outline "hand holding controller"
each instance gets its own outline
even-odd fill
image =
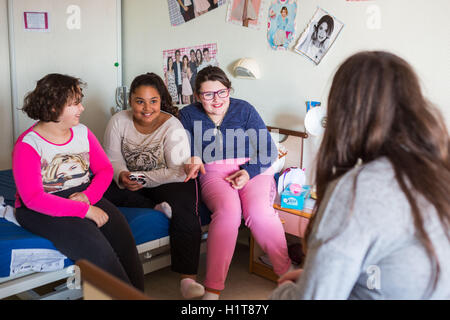
[[[131,181],[136,181],[142,185],[144,185],[146,184],[146,180],[145,175],[139,174],[131,174],[130,173],[129,178]]]

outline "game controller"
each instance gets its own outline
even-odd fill
[[[130,173],[129,178],[131,181],[136,181],[142,185],[145,185],[146,184],[146,180],[144,175],[140,174],[134,175],[136,174],[131,174]]]

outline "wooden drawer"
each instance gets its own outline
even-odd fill
[[[277,210],[279,216],[282,221],[284,221],[283,226],[285,230],[285,232],[296,236],[300,238],[304,237],[303,236],[309,221],[309,219],[304,217],[293,214],[286,212]]]

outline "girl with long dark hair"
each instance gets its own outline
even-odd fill
[[[306,257],[303,268],[292,272],[279,280],[281,284],[271,296],[276,299],[450,299],[450,174],[449,135],[439,111],[423,96],[417,76],[409,64],[398,56],[385,52],[361,52],[350,57],[342,64],[335,75],[328,98],[327,125],[319,151],[316,173],[317,197],[315,212],[306,232]]]
[[[190,299],[204,294],[204,287],[195,281],[198,269],[201,237],[201,229],[197,210],[198,204],[198,193],[196,181],[183,182],[186,176],[182,162],[190,157],[190,148],[188,138],[181,123],[177,118],[178,108],[173,105],[171,96],[162,79],[153,72],[136,76],[130,87],[129,105],[132,109],[119,112],[110,119],[104,136],[104,147],[114,169],[114,179],[104,196],[119,207],[135,207],[154,208],[165,213],[171,219],[169,228],[172,270],[181,275],[180,290],[183,297]]]

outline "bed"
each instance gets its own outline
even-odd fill
[[[25,299],[79,299],[83,295],[80,287],[70,285],[74,279],[75,269],[74,262],[61,254],[50,241],[31,233],[10,221],[0,217],[0,299],[13,296]],[[139,208],[127,208],[119,207],[120,211],[125,215],[134,236],[143,266],[145,274],[170,265],[169,238],[168,233],[169,221],[164,214],[156,210]],[[2,170],[0,174],[0,196],[4,196],[5,205],[13,206],[16,192],[11,170]],[[67,282],[57,287],[50,293],[43,295],[38,294],[32,289],[64,279]],[[202,236],[203,240],[207,238],[207,226],[210,221],[210,215],[204,204],[200,204],[199,211],[204,232]],[[206,250],[204,241],[202,245],[202,251]]]
[[[82,290],[76,286],[71,286],[76,271],[76,267],[73,261],[61,256],[50,241],[37,236],[10,222],[0,217],[0,299],[15,295],[27,299],[79,299],[82,295]],[[150,209],[128,208],[119,208],[126,218],[134,236],[145,274],[165,267],[171,264],[168,230],[170,222],[163,213]],[[301,168],[303,161],[303,140],[309,136],[305,133],[274,127],[268,127],[277,143],[279,158],[273,166],[276,173],[284,168],[300,164]],[[3,196],[7,205],[13,206],[15,198],[15,187],[11,170],[2,170],[0,174],[0,196]],[[199,211],[203,231],[202,238],[201,252],[205,252],[208,225],[211,220],[209,211],[204,204],[199,202]],[[65,284],[55,288],[54,292],[41,296],[36,294],[33,289],[62,279],[67,279]],[[29,257],[19,250],[32,249],[40,254],[34,269],[31,262],[23,257]],[[46,261],[46,266],[51,271],[43,272],[38,272],[43,263],[39,259],[43,252],[53,257],[54,261]],[[23,264],[13,262],[16,257],[22,256]],[[286,160],[287,150],[292,150],[290,158]]]

